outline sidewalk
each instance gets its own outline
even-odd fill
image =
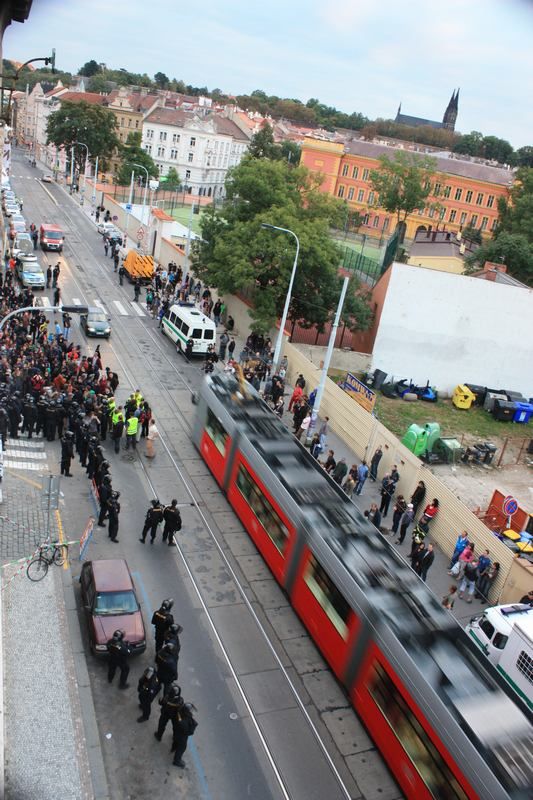
[[[14,559],[28,557],[45,537],[46,513],[41,510],[40,474],[9,467],[4,473],[3,490],[4,503],[0,506],[0,545],[3,565],[0,576],[2,608],[1,619],[1,657],[4,673],[0,706],[3,710],[4,753],[0,753],[4,764],[5,793],[0,796],[17,800],[85,800],[108,797],[99,744],[94,738],[96,727],[91,695],[84,690],[89,682],[84,659],[77,656],[83,651],[69,568],[51,566],[43,581],[34,584],[26,577],[25,563],[13,564]],[[59,538],[58,517],[51,514],[51,539]],[[55,462],[57,445],[47,446],[49,461]],[[72,546],[71,557],[76,558],[77,554]]]

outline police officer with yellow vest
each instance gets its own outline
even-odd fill
[[[112,428],[111,437],[114,443],[114,449],[115,453],[119,453],[120,449],[120,441],[124,431],[125,423],[123,410],[122,406],[120,406],[114,410],[111,417]]]
[[[139,421],[137,417],[132,414],[126,419],[126,445],[125,449],[128,450],[131,445],[134,450],[136,449],[137,437],[136,439],[139,426]]]

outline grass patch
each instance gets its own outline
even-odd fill
[[[171,212],[167,211],[174,219],[183,225],[188,228],[191,215],[190,206],[184,206],[182,207],[177,207]],[[200,222],[203,211],[200,211],[200,214],[193,214],[191,228],[194,233],[200,235]]]

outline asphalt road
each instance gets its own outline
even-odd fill
[[[112,798],[183,797],[204,800],[283,798],[314,800],[353,798],[396,800],[400,793],[332,677],[190,441],[189,433],[194,411],[190,395],[203,378],[198,364],[186,364],[141,306],[134,310],[132,286],[121,287],[93,223],[60,186],[38,182],[39,171],[31,168],[22,154],[15,154],[11,182],[24,201],[24,216],[38,226],[45,221],[61,224],[66,235],[60,282],[64,302],[103,306],[112,320],[112,340],[100,342],[103,362],[121,377],[116,399],[121,403],[138,387],[150,402],[161,435],[156,460],[146,461],[141,442],[136,455],[123,451],[115,456],[109,441],[105,445],[112,466],[113,486],[121,492],[120,543],[112,546],[104,530],[97,527],[88,558],[125,557],[135,578],[147,629],[151,615],[165,597],[175,598],[174,615],[184,628],[178,674],[184,697],[196,705],[199,726],[186,755],[187,768],[182,771],[171,766],[170,727],[160,745],[153,737],[159,711],[154,705],[150,722],[137,725],[136,682],[143,669],[153,661],[153,639],[146,653],[131,664],[130,691],[122,692],[107,683],[105,665],[85,651],[110,790]],[[152,547],[138,541],[149,500],[156,495],[165,503],[177,497],[184,524],[175,549],[158,542]],[[68,538],[78,537],[91,510],[85,474],[76,461],[72,482],[63,481],[66,502],[62,514]],[[55,252],[38,255],[45,266],[58,260]],[[71,338],[84,342],[85,338],[74,319]],[[41,301],[46,306],[53,296],[49,289]],[[79,562],[72,564],[73,579],[79,574]],[[97,344],[92,340],[86,341],[89,353]]]

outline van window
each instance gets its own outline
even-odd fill
[[[480,629],[482,630],[489,640],[491,640],[495,630],[492,624],[486,619],[482,619],[480,623]]]
[[[174,312],[170,311],[168,314],[168,319],[169,317],[170,322],[175,323],[176,321],[176,315]]]
[[[506,645],[508,640],[508,636],[501,633],[497,633],[494,638],[492,643],[495,648],[503,650]]]
[[[205,329],[204,332],[204,339],[207,340],[213,340],[214,338],[214,331],[211,329]]]
[[[188,335],[189,331],[189,327],[187,324],[183,323],[182,322],[181,330],[184,335]]]
[[[533,660],[525,651],[521,651],[517,660],[516,664],[517,668],[526,678],[529,682],[533,684]]]
[[[194,339],[201,339],[202,337],[202,333],[201,329],[193,329],[191,336]]]

